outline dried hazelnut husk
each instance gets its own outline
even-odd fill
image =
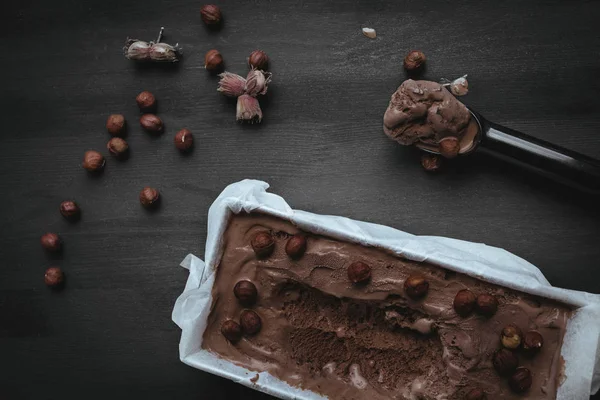
[[[439,171],[443,163],[443,159],[439,156],[435,154],[424,152],[421,157],[421,164],[424,169],[429,172],[435,172]]]
[[[151,92],[147,91],[143,91],[136,97],[136,101],[139,108],[141,112],[146,113],[151,113],[156,112],[157,104],[156,98]]]
[[[60,251],[62,244],[60,237],[55,233],[46,233],[42,235],[40,240],[43,248],[50,252],[56,252]]]
[[[516,349],[520,346],[522,338],[522,333],[520,329],[514,324],[510,324],[503,328],[501,335],[501,342],[504,347],[508,349]]]
[[[273,252],[275,246],[275,242],[271,234],[265,231],[261,231],[254,236],[251,241],[251,245],[254,251],[258,258],[266,258],[270,256]]]
[[[404,68],[409,72],[415,72],[420,71],[423,67],[426,61],[426,57],[422,51],[414,50],[409,52],[404,59]]]
[[[347,271],[348,277],[351,282],[355,284],[359,284],[364,283],[370,280],[371,276],[371,267],[367,264],[359,261],[353,263],[349,266]]]
[[[125,158],[128,152],[129,148],[127,142],[121,138],[115,137],[110,140],[107,144],[107,148],[112,155],[118,158]]]
[[[485,393],[482,389],[476,388],[468,392],[466,396],[465,395],[465,400],[487,400],[487,397]]]
[[[75,221],[79,219],[81,215],[81,211],[78,205],[73,201],[63,201],[60,205],[59,209],[62,216],[66,219],[70,221]]]
[[[537,353],[543,346],[543,336],[539,332],[535,331],[529,331],[525,333],[523,340],[523,349],[526,353],[533,354]]]
[[[458,315],[462,317],[466,317],[470,315],[473,311],[475,309],[476,297],[473,292],[467,289],[463,289],[458,292],[455,297],[453,304],[454,309]]]
[[[164,127],[162,120],[157,116],[153,114],[145,114],[140,117],[140,124],[142,128],[148,132],[153,133],[159,133],[163,131]]]
[[[238,342],[242,337],[242,329],[240,325],[236,322],[232,320],[226,320],[221,327],[221,332],[225,338],[229,341],[233,343]]]
[[[204,5],[201,9],[201,18],[206,25],[213,26],[218,26],[221,22],[222,16],[220,8],[215,5],[210,4]]]
[[[406,294],[412,299],[418,299],[424,297],[427,293],[429,288],[429,284],[427,280],[423,276],[417,275],[410,275],[406,280],[404,284],[404,289]]]
[[[141,191],[139,195],[139,199],[141,204],[145,207],[150,208],[154,207],[157,203],[160,197],[159,192],[157,189],[150,187],[144,187]]]
[[[268,70],[269,58],[265,52],[261,50],[254,50],[250,55],[248,59],[248,63],[251,68],[264,71]]]
[[[251,282],[247,280],[238,281],[234,287],[234,294],[237,299],[243,304],[248,305],[252,305],[257,301],[258,292],[256,286]]]
[[[306,250],[307,246],[307,241],[306,236],[300,234],[296,234],[289,238],[286,245],[285,250],[288,256],[293,259],[297,259],[301,258],[304,254]]]
[[[244,122],[253,123],[255,122],[260,123],[262,120],[263,115],[258,100],[248,94],[244,94],[239,96],[237,100],[236,111],[236,120]]]
[[[223,69],[223,58],[220,52],[216,48],[208,51],[205,55],[205,66],[206,70],[213,72],[220,71]]]
[[[175,145],[180,151],[184,152],[188,151],[192,148],[193,144],[193,136],[190,130],[185,128],[177,132],[174,138]]]
[[[273,75],[269,72],[265,72],[260,70],[252,69],[247,75],[244,89],[247,94],[253,97],[266,94],[268,89],[268,85],[271,81]]]
[[[518,359],[515,353],[508,349],[502,348],[494,353],[492,360],[493,365],[495,369],[500,375],[505,376],[509,375],[514,372],[518,365]]]
[[[84,158],[82,164],[83,168],[90,172],[98,172],[103,169],[105,164],[105,160],[103,156],[98,152],[93,150],[85,151]]]
[[[250,310],[243,310],[240,315],[240,324],[242,328],[243,333],[247,335],[253,335],[257,333],[261,330],[262,324],[260,316],[254,311]]]
[[[236,98],[244,94],[245,90],[246,83],[246,79],[239,75],[225,71],[219,75],[220,79],[217,90],[226,96]]]
[[[125,131],[126,124],[124,116],[120,114],[113,114],[108,117],[106,124],[107,131],[114,136],[122,136]]]
[[[64,283],[64,274],[59,267],[51,267],[46,270],[44,277],[44,280],[46,285],[52,288],[57,289],[62,287]]]
[[[481,315],[489,317],[493,316],[497,312],[498,306],[498,301],[495,296],[488,294],[481,294],[477,296],[476,303],[476,311]]]
[[[438,142],[440,154],[446,158],[455,158],[459,153],[460,149],[459,140],[455,137],[446,137]]]
[[[518,393],[523,393],[529,390],[532,384],[532,375],[529,369],[523,367],[519,367],[511,376],[508,382],[510,387],[513,392]]]

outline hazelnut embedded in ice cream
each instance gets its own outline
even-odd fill
[[[530,331],[525,334],[523,340],[523,349],[526,353],[533,354],[540,350],[543,345],[543,336],[539,332],[535,331]]]
[[[232,320],[226,320],[221,326],[221,332],[224,337],[230,342],[234,343],[240,340],[242,336],[242,329],[240,325],[236,322]]]
[[[351,282],[355,284],[359,284],[367,282],[371,277],[371,267],[363,262],[354,262],[349,266],[347,271],[348,277]]]
[[[274,250],[275,242],[273,238],[269,232],[263,231],[258,233],[253,237],[251,241],[251,245],[257,257],[262,258],[266,258],[270,256]]]
[[[306,250],[307,246],[307,241],[305,236],[301,234],[296,234],[291,237],[288,241],[286,245],[285,250],[289,257],[293,259],[297,259],[301,258],[304,254]]]
[[[516,393],[523,393],[529,390],[532,384],[533,379],[530,370],[524,367],[518,367],[509,379],[509,385],[512,391]]]
[[[477,296],[476,303],[476,310],[479,314],[484,316],[489,317],[493,316],[497,311],[498,307],[498,301],[495,296],[488,294],[481,294]]]
[[[504,327],[501,333],[501,342],[504,347],[508,349],[515,349],[519,347],[521,343],[522,334],[520,329],[514,324],[510,324]]]
[[[508,349],[502,348],[493,354],[492,362],[495,369],[500,375],[505,376],[509,375],[517,369],[518,365],[518,359],[515,353]]]
[[[261,330],[262,326],[262,322],[260,316],[255,312],[251,310],[244,310],[240,315],[240,323],[243,333],[247,335],[253,335],[257,333]]]
[[[234,294],[236,297],[242,304],[251,305],[255,303],[257,298],[258,292],[256,286],[251,282],[247,280],[241,280],[237,282],[234,288]]]
[[[418,275],[410,275],[406,280],[404,284],[404,289],[406,294],[412,299],[418,299],[424,297],[427,293],[429,288],[429,284],[427,280],[423,277]]]
[[[463,289],[458,292],[455,297],[453,304],[454,309],[458,315],[462,317],[466,317],[472,313],[475,307],[476,301],[476,297],[473,292],[467,289]]]

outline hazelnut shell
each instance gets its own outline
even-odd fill
[[[60,268],[56,267],[50,267],[45,271],[44,280],[45,284],[50,287],[56,289],[61,288],[64,283],[64,274]]]
[[[497,311],[498,307],[498,301],[495,296],[487,294],[481,294],[477,296],[476,303],[476,310],[479,314],[484,316],[489,317],[493,316]]]
[[[539,332],[535,331],[529,331],[524,334],[523,340],[523,350],[527,353],[533,354],[539,351],[543,346],[543,341],[544,343],[543,337]]]
[[[247,280],[238,281],[234,287],[234,294],[237,299],[243,304],[247,305],[251,305],[255,303],[257,299],[258,293],[256,286],[251,282]]]
[[[439,171],[443,164],[443,158],[435,154],[424,152],[421,156],[421,164],[424,169],[429,172],[435,172]]]
[[[183,152],[188,151],[192,148],[193,144],[193,136],[190,130],[185,128],[177,132],[174,138],[174,143],[177,149]]]
[[[61,250],[62,243],[60,237],[55,233],[47,233],[42,235],[40,240],[43,248],[50,252],[57,252]]]
[[[365,283],[371,279],[371,267],[367,264],[359,261],[351,264],[348,268],[347,272],[349,280],[354,284],[358,284]]]
[[[518,393],[523,393],[529,390],[532,384],[532,375],[529,369],[522,367],[518,367],[510,377],[508,381],[510,387],[513,392]]]
[[[220,24],[222,19],[222,14],[220,8],[215,5],[210,4],[204,5],[201,9],[201,18],[203,22],[207,25],[211,26],[215,26]]]
[[[254,50],[250,55],[248,59],[248,63],[250,67],[260,70],[267,71],[269,62],[269,57],[264,51],[260,50]]]
[[[141,112],[146,113],[151,113],[156,112],[157,106],[157,102],[155,97],[150,91],[144,91],[138,94],[136,98],[136,102]]]
[[[208,51],[205,55],[205,66],[206,70],[213,72],[217,72],[223,70],[223,58],[220,52],[216,48]]]
[[[84,158],[82,164],[83,168],[90,172],[99,172],[104,168],[105,164],[105,160],[103,156],[98,152],[93,150],[85,151]]]
[[[439,147],[440,154],[446,158],[450,159],[458,156],[460,149],[460,145],[458,139],[455,137],[448,137],[439,141],[438,145]]]
[[[411,72],[415,72],[420,71],[423,67],[426,61],[426,57],[422,51],[414,50],[407,54],[404,60],[403,64],[406,71]]]
[[[107,131],[114,136],[120,136],[124,134],[126,126],[126,122],[124,116],[120,114],[113,114],[108,117],[106,124]]]
[[[258,258],[266,258],[270,256],[273,252],[275,246],[275,242],[272,236],[269,232],[264,231],[256,233],[251,241],[251,245],[254,251]]]
[[[429,285],[428,281],[423,277],[419,275],[410,275],[406,280],[404,284],[404,290],[407,296],[413,299],[419,299],[423,297],[428,293]]]
[[[494,353],[492,360],[493,365],[495,369],[500,375],[505,376],[509,375],[514,372],[518,365],[518,359],[514,352],[510,350],[503,348]]]
[[[243,310],[240,315],[240,323],[242,330],[245,335],[254,335],[258,333],[262,328],[262,324],[260,316],[254,311],[250,310]]]
[[[293,259],[297,259],[301,258],[304,254],[306,250],[307,246],[307,240],[305,236],[301,234],[296,234],[289,238],[286,244],[285,251],[288,256]]]
[[[457,293],[453,302],[453,307],[455,311],[458,315],[462,317],[466,317],[470,315],[474,310],[476,301],[476,297],[473,292],[467,289],[463,289]]]
[[[160,196],[159,192],[157,189],[150,187],[144,187],[141,191],[139,195],[139,200],[142,205],[147,208],[151,208],[157,205]]]
[[[157,116],[153,114],[145,114],[140,117],[140,124],[143,129],[148,132],[153,133],[158,133],[163,131],[164,127],[162,120]]]
[[[221,332],[225,338],[229,341],[233,343],[238,342],[242,337],[242,329],[240,325],[236,322],[232,320],[226,320],[221,326]]]
[[[77,204],[73,201],[63,201],[60,205],[59,209],[62,216],[66,219],[70,221],[75,221],[79,219],[81,215],[81,210]]]
[[[128,144],[124,139],[117,137],[113,137],[107,144],[107,149],[109,150],[110,154],[118,158],[124,158],[127,153],[129,149]]]

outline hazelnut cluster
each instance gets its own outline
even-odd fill
[[[462,317],[467,317],[474,311],[483,316],[488,317],[492,317],[497,312],[498,306],[498,301],[496,297],[486,293],[480,294],[476,297],[474,293],[467,289],[464,289],[457,292],[453,302],[453,308],[458,315]]]

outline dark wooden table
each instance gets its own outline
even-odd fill
[[[481,1],[477,2],[421,1],[228,1],[221,4],[226,24],[219,32],[206,31],[199,17],[201,3],[181,0],[133,2],[110,0],[27,0],[3,5],[1,30],[2,121],[0,169],[0,324],[0,399],[126,398],[163,399],[268,399],[264,395],[186,366],[178,360],[179,330],[171,320],[172,307],[188,276],[178,264],[190,251],[203,257],[208,207],[226,185],[247,177],[265,180],[295,208],[386,224],[416,234],[447,236],[502,247],[536,264],[555,286],[599,292],[600,224],[598,201],[479,154],[456,163],[443,174],[432,176],[421,170],[418,154],[387,139],[382,132],[382,118],[391,94],[405,77],[400,63],[407,50],[421,48],[429,57],[426,79],[455,78],[468,72],[471,91],[464,100],[491,120],[600,159],[600,70],[598,25],[600,1]],[[235,123],[235,104],[216,93],[217,79],[203,69],[203,54],[213,47],[223,52],[228,70],[245,74],[247,54],[258,47],[271,55],[274,78],[268,97],[262,100],[265,117],[261,126],[243,126]],[[123,57],[121,49],[127,36],[148,40],[155,38],[161,25],[166,27],[166,43],[180,42],[186,57],[178,66],[138,68]],[[107,155],[105,121],[108,113],[123,113],[129,121],[130,160],[118,162]],[[166,128],[165,134],[153,138],[140,130],[135,97],[142,89],[155,92]],[[84,152],[96,148],[108,156],[106,171],[93,179],[79,166]],[[43,272],[49,265],[60,265],[69,276],[66,289],[53,294],[43,283]],[[140,206],[137,193],[146,185],[158,187],[164,196],[160,211],[148,214]],[[54,259],[43,252],[38,239],[45,231],[56,231],[65,239],[65,252]],[[175,132],[186,126],[194,132],[197,146],[190,156],[181,156],[172,145]],[[70,225],[58,214],[58,204],[72,198],[82,205],[83,219]],[[365,25],[377,29],[377,40],[365,39],[359,29]]]

